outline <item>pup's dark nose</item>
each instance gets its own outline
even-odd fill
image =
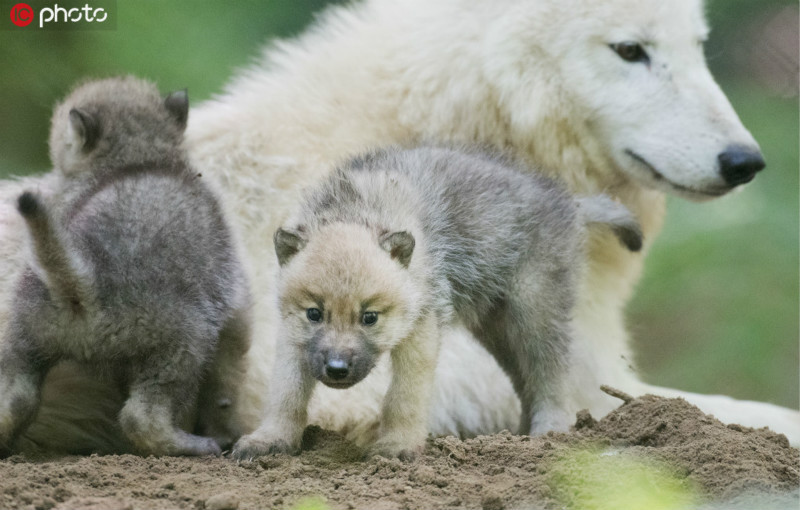
[[[739,146],[731,146],[718,156],[721,174],[728,185],[735,186],[749,182],[755,177],[756,173],[762,170],[765,166],[765,161],[759,151]]]
[[[326,375],[332,379],[336,380],[340,380],[345,378],[349,375],[349,370],[348,363],[344,360],[335,358],[327,360],[325,368]]]

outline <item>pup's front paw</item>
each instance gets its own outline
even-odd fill
[[[413,461],[422,450],[423,445],[411,445],[402,442],[386,439],[379,439],[368,451],[368,457],[376,455],[388,458],[396,458],[402,461],[407,462]]]
[[[232,458],[242,461],[250,461],[261,456],[279,454],[298,454],[300,450],[299,446],[295,446],[282,439],[274,439],[262,438],[254,434],[241,437],[235,444],[231,453]]]

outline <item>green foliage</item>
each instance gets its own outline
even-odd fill
[[[294,504],[291,508],[291,510],[329,510],[330,508],[327,504],[324,498],[318,497],[307,497],[301,499]]]
[[[638,458],[630,454],[611,451],[604,452],[599,450],[576,450],[563,457],[553,465],[548,484],[556,497],[569,509],[592,510],[682,510],[697,507],[700,501],[697,489],[680,476],[675,469],[668,465],[651,459]]]

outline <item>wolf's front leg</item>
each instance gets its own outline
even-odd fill
[[[35,353],[19,347],[14,339],[7,341],[4,345],[0,345],[0,457],[10,454],[14,441],[36,415],[40,400],[40,387],[47,368],[42,364],[37,362],[37,357]]]
[[[432,314],[421,319],[410,336],[406,338],[391,351],[393,377],[383,404],[379,437],[369,453],[390,457],[398,457],[404,460],[409,460],[422,450],[428,431],[428,419],[432,394],[435,369],[439,350],[439,329]]]
[[[279,340],[269,391],[269,400],[265,416],[260,426],[252,433],[241,438],[235,445],[231,455],[238,460],[251,460],[259,456],[278,453],[298,453],[301,446],[302,435],[307,422],[307,408],[315,382],[304,359],[304,353],[302,347]]]

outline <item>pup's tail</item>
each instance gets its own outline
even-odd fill
[[[586,197],[581,197],[577,199],[585,224],[605,224],[611,227],[612,231],[623,245],[631,251],[636,252],[642,249],[643,241],[643,234],[639,223],[631,211],[625,206],[613,200],[605,194]]]
[[[88,263],[81,258],[79,253],[72,245],[66,233],[58,230],[46,206],[36,194],[26,191],[18,197],[18,210],[25,220],[32,238],[34,253],[38,263],[44,272],[45,283],[55,299],[71,306],[84,308],[94,301],[93,277]]]

